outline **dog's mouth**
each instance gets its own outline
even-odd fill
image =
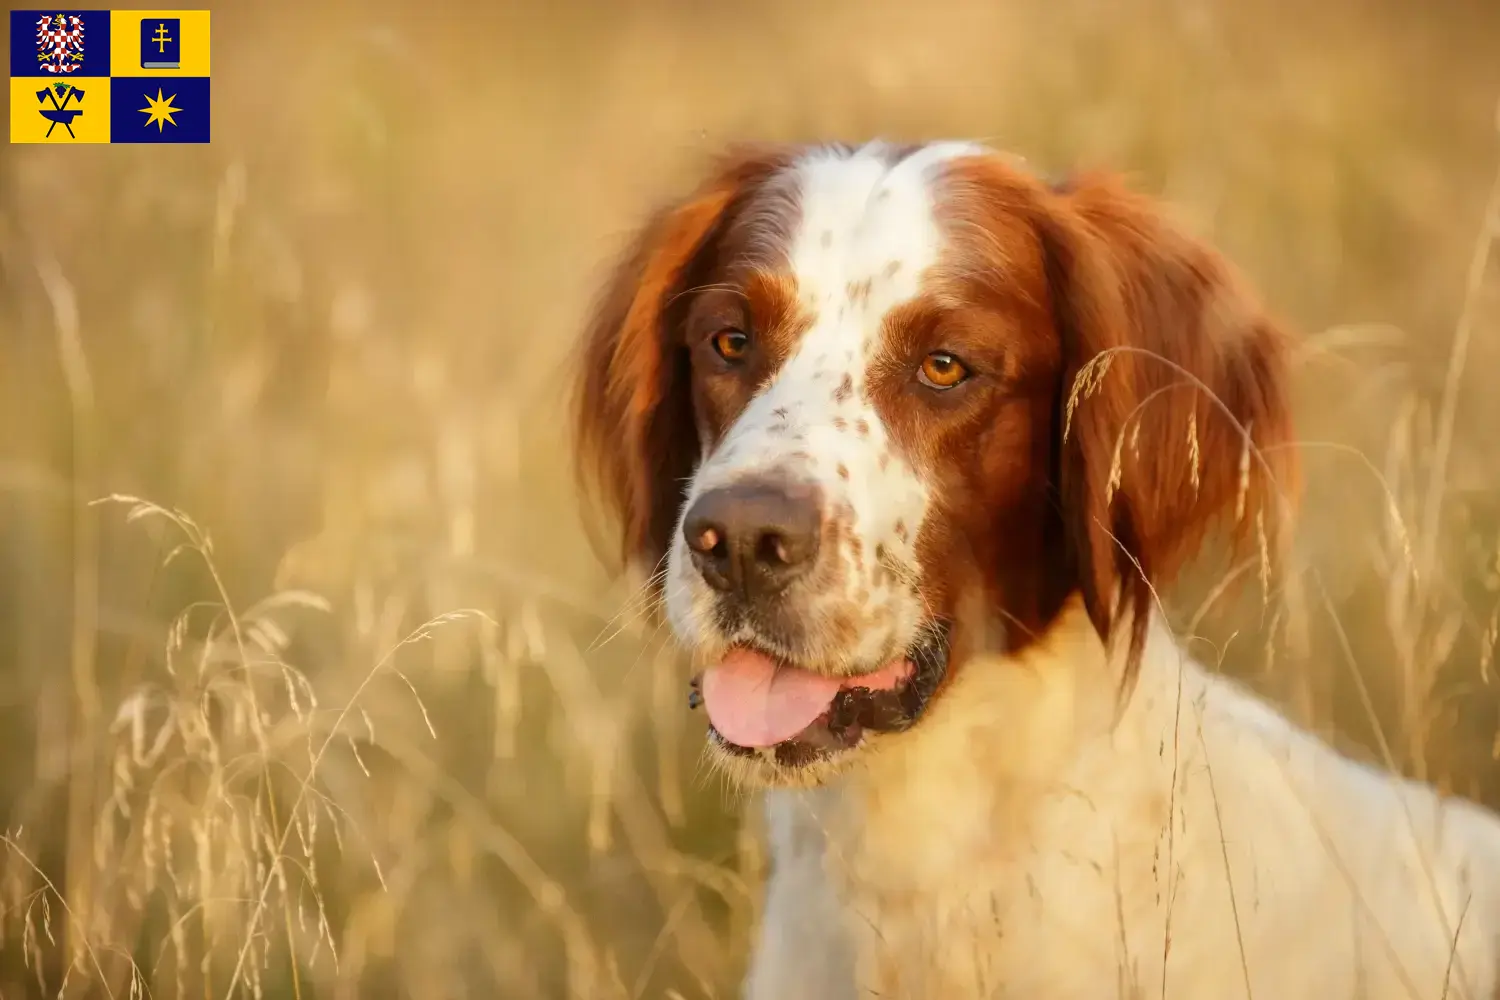
[[[867,733],[897,732],[910,728],[920,716],[946,673],[948,658],[947,628],[932,627],[902,655],[873,672],[839,678],[808,670],[754,648],[735,646],[720,663],[692,679],[689,707],[705,706],[710,720],[708,739],[735,756],[771,758],[784,767],[801,767],[857,748]]]

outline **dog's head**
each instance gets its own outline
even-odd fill
[[[583,352],[577,414],[581,459],[621,518],[625,553],[652,571],[674,633],[699,659],[714,756],[763,782],[820,781],[871,739],[918,724],[930,699],[944,697],[944,681],[980,648],[1014,651],[1044,635],[1070,596],[1078,594],[1102,639],[1128,642],[1127,662],[1138,657],[1154,589],[1172,578],[1221,513],[1251,539],[1276,529],[1278,488],[1290,475],[1284,338],[1216,253],[1170,226],[1147,201],[1100,177],[1051,186],[982,146],[953,143],[916,146],[810,147],[742,152],[724,161],[703,188],[648,223],[599,302]]]

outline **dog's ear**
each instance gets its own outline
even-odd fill
[[[573,402],[575,457],[582,487],[595,486],[620,523],[624,559],[643,561],[649,569],[666,553],[685,486],[701,450],[691,397],[691,371],[680,327],[687,303],[683,293],[702,281],[715,242],[738,204],[784,160],[780,151],[769,149],[740,149],[721,160],[708,181],[689,197],[656,213],[633,238],[591,310]]]
[[[1128,620],[1131,626],[1128,665],[1138,666],[1155,591],[1171,582],[1217,522],[1226,522],[1237,551],[1250,545],[1260,559],[1279,547],[1297,488],[1297,465],[1291,442],[1287,337],[1219,254],[1171,225],[1148,199],[1130,192],[1108,177],[1081,177],[1047,192],[1039,223],[1055,320],[1062,338],[1064,363],[1057,476],[1071,560],[1091,622],[1106,640]]]

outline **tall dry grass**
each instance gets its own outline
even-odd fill
[[[983,136],[1050,170],[1085,161],[1128,171],[1234,256],[1306,335],[1300,408],[1309,479],[1295,571],[1267,614],[1254,597],[1220,600],[1211,575],[1183,590],[1182,624],[1214,641],[1215,656],[1353,750],[1500,804],[1494,652],[1500,600],[1500,276],[1496,260],[1500,11],[1491,3],[1264,2],[724,3],[428,5],[268,2],[215,8],[215,140],[209,148],[9,148],[0,163],[0,759],[0,996],[730,997],[756,911],[762,857],[744,806],[697,770],[698,733],[670,647],[591,551],[567,473],[559,409],[587,299],[629,228],[728,138]]]

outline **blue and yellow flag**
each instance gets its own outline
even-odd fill
[[[211,136],[210,11],[11,11],[11,143],[208,143]]]

